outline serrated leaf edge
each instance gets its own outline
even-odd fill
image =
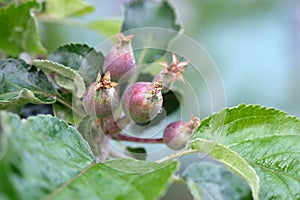
[[[52,54],[65,50],[64,48],[73,47],[75,47],[86,48],[90,50],[90,52],[101,53],[102,55],[102,53],[97,51],[95,48],[91,47],[86,44],[78,43],[66,43],[68,44],[64,44],[60,46],[54,51],[50,54]],[[84,54],[80,54],[80,52],[69,52],[68,50],[68,53],[74,53],[79,54],[83,56],[84,56]]]
[[[45,72],[46,73],[55,72],[59,74],[59,75],[71,80],[72,81],[74,81],[74,85],[73,90],[77,90],[75,92],[77,97],[80,98],[82,97],[85,91],[86,90],[84,81],[82,77],[78,72],[74,70],[70,67],[65,66],[62,64],[58,63],[48,60],[33,60],[32,63],[35,67]],[[66,89],[70,89],[72,88],[68,88]],[[63,84],[62,87],[64,87]],[[46,66],[45,64],[46,62]]]

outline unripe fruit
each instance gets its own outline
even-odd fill
[[[166,68],[159,73],[159,74],[154,77],[153,82],[162,81],[163,81],[164,85],[164,87],[162,91],[164,93],[170,90],[172,87],[175,81],[178,80],[182,81],[184,80],[182,76],[182,75],[184,72],[184,67],[188,65],[189,63],[188,61],[182,62],[178,61],[175,55],[176,54],[172,54],[172,63],[170,64],[166,63],[168,62],[159,63],[165,67]]]
[[[154,118],[160,111],[162,106],[163,100],[161,90],[163,86],[162,82],[157,82],[153,83],[147,82],[136,82],[125,91],[122,102],[123,110],[127,116],[131,118],[135,123],[144,123],[148,122]]]
[[[109,52],[107,56],[105,57],[103,65],[103,69],[105,72],[110,71],[111,75],[111,79],[114,81],[118,81],[121,77],[125,75],[129,75],[134,72],[135,64],[135,60],[131,44],[131,41],[133,37],[133,35],[125,36],[121,33],[119,33],[116,38],[117,40],[117,44],[115,44]]]
[[[188,141],[189,136],[190,135],[185,132],[183,132],[184,127],[187,123],[188,122],[175,121],[177,122],[173,122],[170,124],[165,128],[163,138],[164,142],[169,148],[174,149],[180,149],[184,147],[185,147],[187,141]]]
[[[112,115],[112,107],[118,103],[118,96],[116,91],[114,87],[118,84],[117,83],[111,82],[110,79],[110,74],[108,71],[102,79],[100,74],[99,73],[97,80],[88,87],[83,97],[83,102],[84,108],[87,114],[98,117],[99,118],[104,118],[109,116]]]
[[[170,123],[165,129],[163,135],[163,140],[166,145],[170,148],[176,150],[177,150],[181,149],[185,147],[187,142],[188,141],[190,136],[199,125],[200,124],[200,120],[193,116],[192,117],[191,121],[187,122],[178,121]]]

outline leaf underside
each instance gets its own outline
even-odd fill
[[[226,200],[251,199],[251,191],[247,183],[237,176],[233,174],[224,166],[218,163],[212,162],[205,161],[201,162],[192,164],[184,171],[183,176],[186,181],[188,186],[196,200],[205,199],[221,199]]]

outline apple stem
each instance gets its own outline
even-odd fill
[[[116,134],[118,135],[114,135],[112,138],[116,140],[128,141],[132,142],[145,143],[163,143],[163,138],[140,138],[126,135],[120,134]]]

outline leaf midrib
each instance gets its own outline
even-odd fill
[[[300,180],[296,179],[296,178],[291,176],[288,174],[281,172],[275,170],[262,165],[260,165],[252,161],[247,161],[252,164],[250,165],[255,168],[254,166],[256,166],[256,167],[265,169],[265,170],[270,172],[273,176],[274,177],[275,177],[280,180],[290,192],[289,194],[293,194],[289,187],[288,188],[288,184],[277,175],[279,174],[285,176],[286,176],[299,182],[300,182]],[[290,197],[294,199],[292,195],[289,195]],[[295,200],[297,200],[296,198]]]
[[[278,173],[276,174],[280,174],[286,176],[295,180],[299,182],[300,182],[300,179],[297,178],[292,176],[293,175],[287,174],[289,173],[282,172],[272,168],[270,168],[266,166],[259,164],[254,161],[249,161],[251,160],[244,159],[248,161],[247,162],[251,163],[252,168],[253,167],[255,166],[263,168],[270,171],[275,174]]]
[[[247,162],[251,163],[252,166],[255,165],[259,167],[261,167],[269,170],[273,172],[274,173],[278,173],[289,177],[299,182],[300,182],[300,178],[299,180],[296,178],[291,176],[290,174],[279,171],[275,169],[269,168],[263,165],[257,163],[254,161],[259,161],[257,160],[250,160],[243,157]],[[254,139],[250,139],[252,140],[246,140],[242,141],[239,143],[237,143],[233,145],[228,145],[227,147],[231,149],[231,150],[235,152],[242,157],[239,153],[232,149],[232,147],[243,143],[243,142],[254,141]],[[275,136],[280,136],[278,135],[271,135],[270,137],[270,135],[267,137],[260,137],[260,140],[262,138],[269,138]],[[282,136],[295,136],[300,137],[300,135],[279,135]],[[218,144],[222,144],[222,145],[224,144],[220,143]],[[280,153],[284,153],[286,152],[282,152]],[[277,154],[279,154],[278,151]],[[259,138],[255,138],[258,139],[259,139]],[[263,158],[259,159],[260,160]],[[273,155],[272,153],[271,155]]]
[[[44,200],[49,199],[53,196],[57,194],[74,182],[84,174],[90,169],[93,167],[96,167],[94,166],[99,165],[99,163],[92,163],[94,164],[90,165],[82,170],[81,172],[72,178],[64,184],[59,187],[50,194],[43,198],[42,199]],[[142,196],[145,197],[142,199],[147,199],[144,195],[142,191],[141,192],[136,186],[132,185],[133,184],[121,176],[115,173],[110,173],[109,176],[114,178],[126,182],[130,187],[131,188],[137,192]],[[97,187],[96,189],[96,184],[91,184],[95,189],[95,191],[98,191],[99,188]],[[109,167],[104,165],[106,167],[110,169]],[[86,175],[90,176],[89,174]]]
[[[296,180],[294,181],[300,182],[300,180],[299,180],[295,177],[294,177],[290,174],[282,172],[272,168],[270,168],[266,166],[259,164],[254,161],[247,159],[239,154],[239,153],[234,150],[228,146],[224,146],[230,149],[234,152],[235,152],[251,165],[251,168],[252,166],[255,170],[255,167],[260,168],[262,168],[268,171],[273,174],[278,175],[276,174],[280,174],[282,175],[290,178]],[[221,143],[216,142],[218,141],[210,140],[211,141],[215,143],[221,145],[225,145]],[[279,180],[282,182],[287,186],[287,184],[281,179]],[[289,188],[287,189],[290,191],[292,191]],[[291,135],[294,136],[299,136],[297,135]],[[285,135],[283,136],[287,136],[289,135]],[[279,178],[278,176],[275,177]],[[291,193],[292,195],[292,192]]]
[[[265,139],[273,137],[279,137],[283,136],[284,137],[288,137],[293,136],[300,137],[300,135],[267,135],[269,136],[260,137],[247,140],[244,140],[238,143],[237,143],[230,145],[226,146],[229,148],[236,152],[236,151],[231,148],[238,145],[243,145],[244,142],[250,142],[255,140],[256,139]],[[263,165],[258,164],[255,162],[261,160],[266,157],[264,157],[256,160],[250,160],[243,157],[247,162],[252,163],[258,166],[260,166],[266,169],[268,169],[275,173],[280,173],[280,174],[288,176],[298,181],[299,182],[300,182],[300,178],[299,181],[298,179],[293,177],[289,174],[279,171],[275,169],[269,168]],[[268,157],[272,155],[286,153],[288,152],[276,152],[276,153],[268,155]],[[294,153],[299,153],[300,155],[300,152],[296,152]],[[240,155],[238,152],[237,153]]]
[[[293,135],[289,134],[283,134],[285,135],[279,134],[275,134],[273,135],[264,135],[266,136],[252,138],[240,141],[240,142],[235,143],[228,145],[230,144],[226,144],[220,143],[224,145],[225,145],[229,148],[239,145],[243,144],[242,143],[254,141],[260,139],[268,139],[274,137],[300,137],[300,135],[292,134]]]
[[[57,96],[55,94],[47,93],[39,91],[36,91],[25,88],[21,88],[21,90],[19,91],[6,93],[0,94],[0,98],[4,96],[5,97],[7,95],[18,95],[22,89],[26,89],[30,91],[35,94],[41,94],[47,96],[47,97],[51,97],[52,98]],[[15,96],[13,97],[7,100],[12,100],[10,99],[17,97]],[[2,100],[4,100],[3,98]]]
[[[59,187],[53,191],[53,192],[42,198],[42,200],[46,200],[49,199],[67,187],[75,181],[78,179],[76,178],[78,178],[85,173],[91,168],[97,164],[95,163],[94,163],[90,165],[85,168],[79,173],[73,177],[65,183],[63,184]]]
[[[229,126],[233,124],[234,123],[247,119],[256,118],[261,118],[265,119],[271,117],[276,117],[276,112],[275,114],[262,116],[252,116],[242,117],[234,120],[228,123],[224,124],[223,125],[218,127],[217,129],[211,131],[215,132],[219,132],[219,131],[222,132],[222,130],[220,131],[220,129],[225,129]],[[243,129],[256,125],[260,125],[263,123],[259,123],[255,124],[244,124]],[[226,135],[231,135],[227,133],[226,133]],[[236,131],[235,132],[236,134]]]
[[[120,180],[121,180],[127,183],[127,185],[131,185],[129,186],[135,189],[133,190],[136,190],[140,195],[144,197],[144,199],[147,199],[142,191],[139,190],[136,186],[132,184],[132,181],[128,181],[125,177],[123,179],[122,176],[119,175],[115,173],[110,173],[110,176],[112,176],[119,179]],[[106,167],[110,168],[108,166],[104,166]],[[138,174],[140,173],[135,173]],[[116,171],[118,171],[117,169]],[[144,173],[143,175],[145,175]]]

